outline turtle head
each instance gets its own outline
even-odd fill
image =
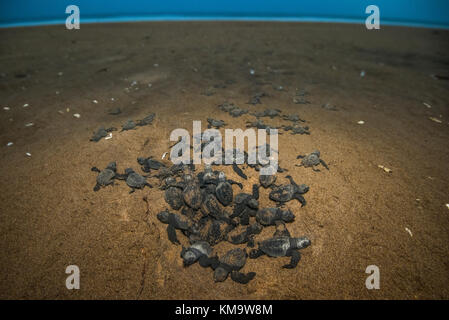
[[[226,181],[226,176],[224,172],[219,172],[218,178],[220,182],[222,182]]]
[[[128,175],[135,172],[134,171],[132,168],[126,168],[125,170],[125,174]]]
[[[317,156],[318,157],[320,157],[320,151],[319,150],[315,150],[310,154],[313,154]]]
[[[298,238],[293,238],[293,244],[296,250],[297,249],[302,249],[307,247],[311,245],[311,242],[309,238],[305,237],[300,237]]]
[[[167,210],[163,210],[165,211],[162,211],[157,214],[157,218],[163,223],[168,223],[169,218],[169,214],[170,214]]]
[[[252,198],[248,201],[247,205],[251,208],[254,209],[258,209],[259,207],[259,205],[258,200],[257,200],[253,198]]]
[[[146,158],[143,157],[139,157],[138,156],[137,161],[140,165],[144,165],[145,164]]]
[[[114,162],[110,162],[106,168],[111,170],[115,172],[116,172],[116,168],[117,168],[115,160]]]
[[[229,272],[222,267],[219,267],[215,269],[214,274],[214,281],[217,282],[221,282],[225,281],[228,276]]]
[[[285,222],[291,222],[293,221],[295,217],[291,210],[287,209],[288,210],[281,210],[282,221],[283,220]]]
[[[302,184],[298,186],[298,192],[302,194],[307,193],[309,190],[309,186],[305,185],[306,184]]]
[[[181,253],[181,258],[182,256],[184,266],[188,266],[196,262],[198,258],[197,254],[195,254],[195,252],[191,250],[183,248],[182,252]]]

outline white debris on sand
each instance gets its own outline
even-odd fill
[[[62,76],[63,74],[63,72],[58,72],[58,76]]]
[[[443,122],[439,119],[435,117],[429,117],[429,119],[437,123],[441,123]]]
[[[81,115],[77,113],[76,113],[72,115],[75,117],[78,118],[82,117],[81,116]]]
[[[91,101],[95,104],[98,104],[98,101],[96,100]]]
[[[447,203],[446,206],[449,210],[449,203]]]
[[[9,147],[13,145],[13,142],[8,142],[6,146]]]
[[[25,127],[30,127],[34,125],[34,123],[30,122],[31,123],[27,123],[26,122]]]
[[[405,228],[405,229],[409,234],[412,238],[413,236],[413,235],[410,229],[406,227]]]
[[[365,123],[363,120],[361,120],[357,122],[357,124],[362,125]]]
[[[433,107],[429,104],[425,102],[422,103],[426,106],[426,107],[430,109],[431,108]]]
[[[164,152],[161,158],[162,160],[165,159],[166,155],[167,157],[168,152]]]
[[[31,153],[27,152],[26,155],[29,157],[31,157]]]
[[[382,165],[378,165],[378,167],[382,169],[386,172],[388,173],[392,173],[392,170]]]
[[[112,138],[112,133],[108,133],[110,134],[106,137],[105,136],[105,140],[108,140]]]
[[[22,106],[25,108],[29,106],[29,105],[30,104],[26,103]]]
[[[11,109],[8,107],[4,107],[3,108],[5,111],[9,111]]]
[[[360,77],[364,77],[366,74],[366,73],[363,69],[360,74]]]
[[[254,75],[255,74],[255,70],[254,69],[250,69],[250,71],[249,71],[251,75]]]

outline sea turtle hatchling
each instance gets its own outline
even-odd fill
[[[133,193],[136,189],[142,189],[146,186],[152,188],[152,184],[151,186],[146,180],[146,177],[143,176],[137,173],[131,168],[126,168],[124,174],[117,175],[117,179],[124,180],[125,180],[127,185],[132,189],[129,193]]]
[[[283,119],[286,120],[293,122],[299,122],[297,121],[305,122],[305,120],[301,119],[299,115],[295,114],[290,114],[292,115],[283,115]]]
[[[218,129],[225,126],[227,124],[222,120],[216,120],[211,118],[207,118],[208,126],[208,128],[213,128],[211,127]]]
[[[225,281],[231,272],[231,277],[234,281],[242,284],[246,284],[253,279],[256,274],[252,272],[245,274],[238,272],[245,265],[247,257],[246,251],[240,248],[236,248],[229,251],[223,256],[219,260],[219,265],[215,268],[214,273],[214,282],[220,282]]]
[[[327,164],[321,159],[320,158],[320,151],[316,150],[311,153],[306,155],[299,155],[298,154],[297,159],[302,159],[300,164],[296,164],[296,166],[300,167],[301,166],[308,168],[306,167],[311,167],[315,171],[321,171],[318,169],[314,168],[320,164],[324,166],[328,171],[330,169],[329,168]]]
[[[280,114],[282,111],[278,109],[266,109],[262,112],[253,113],[252,115],[256,116],[257,118],[264,117],[269,117],[272,119],[275,117],[280,116]]]
[[[218,259],[216,260],[211,260],[210,256],[213,250],[211,246],[207,242],[203,241],[197,241],[187,248],[183,247],[181,253],[181,257],[183,260],[183,264],[185,267],[193,264],[198,261],[201,266],[206,267],[210,266],[216,261],[216,265],[213,267],[218,267]]]
[[[91,141],[97,142],[103,138],[108,136],[108,132],[109,133],[113,131],[116,131],[117,129],[113,127],[109,128],[100,127],[97,131],[98,132],[94,132],[94,135],[90,138],[90,142]]]
[[[141,120],[138,120],[136,125],[139,126],[145,126],[151,124],[153,122],[155,115],[155,113],[152,113],[150,114]]]
[[[258,211],[256,215],[256,221],[262,225],[265,226],[275,225],[278,221],[288,222],[292,222],[293,221],[295,217],[293,213],[292,213],[290,209],[284,210],[280,209],[282,208],[264,208]]]
[[[179,244],[176,233],[176,229],[187,231],[191,229],[191,224],[189,220],[185,217],[181,215],[170,212],[167,209],[158,213],[157,216],[158,220],[163,223],[168,224],[167,228],[167,232],[168,238],[171,242],[175,244]]]
[[[124,131],[131,130],[135,128],[136,127],[136,123],[132,120],[127,120],[127,122],[125,122],[122,126],[122,128],[121,132]]]
[[[142,157],[137,158],[137,162],[143,167],[141,167],[142,171],[146,172],[146,173],[150,172],[151,169],[155,170],[159,170],[162,167],[166,167],[165,164],[156,160],[152,159],[151,155],[150,157],[146,158]]]
[[[235,229],[228,234],[227,239],[230,243],[235,244],[241,244],[249,242],[248,243],[249,247],[253,246],[253,236],[260,233],[262,231],[263,227],[262,225],[257,222],[255,222],[245,227],[242,226],[237,229]]]
[[[102,187],[113,184],[114,180],[116,176],[116,162],[110,162],[105,169],[104,169],[100,171],[97,167],[93,167],[92,166],[91,171],[97,172],[99,173],[96,179],[96,184],[92,190],[97,191]]]
[[[301,207],[306,205],[306,201],[302,195],[308,192],[309,188],[307,185],[303,184],[299,185],[295,183],[292,177],[288,175],[286,178],[290,180],[290,184],[285,184],[274,187],[272,191],[270,192],[269,197],[273,201],[277,202],[278,206],[282,205],[287,202],[293,199],[297,200],[301,203]]]
[[[261,186],[266,189],[267,188],[271,187],[276,182],[277,176],[274,174],[270,174],[272,175],[259,175],[259,181]]]
[[[165,186],[161,187],[161,189],[165,189],[165,193],[164,195],[165,201],[169,204],[172,209],[177,210],[181,209],[182,206],[183,208],[184,202],[182,190],[182,189],[179,188],[174,186],[172,186],[176,184],[176,182],[175,178],[171,177],[169,177],[165,179]]]
[[[258,249],[254,249],[250,251],[249,256],[252,260],[263,255],[267,255],[271,257],[291,257],[290,263],[283,266],[285,268],[292,269],[296,267],[301,258],[299,250],[310,246],[311,242],[307,237],[292,238],[288,232],[288,230],[284,229],[284,232],[269,239],[262,241],[258,243]]]
[[[282,128],[286,131],[291,131],[292,136],[293,135],[298,134],[303,134],[310,135],[309,127],[308,126],[304,126],[304,127],[298,124],[293,124],[295,125],[282,126]]]

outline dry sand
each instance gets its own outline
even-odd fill
[[[317,299],[393,299],[449,299],[449,211],[445,204],[449,202],[449,81],[432,78],[430,74],[449,75],[449,31],[392,27],[368,31],[361,25],[274,23],[184,23],[163,23],[82,25],[80,30],[67,30],[62,26],[8,29],[0,29],[0,170],[1,298],[86,299],[97,298],[186,299]],[[250,115],[234,119],[216,107],[226,100],[253,111],[279,107],[285,113],[299,113],[310,125],[311,136],[283,134],[280,138],[280,162],[298,182],[309,184],[308,205],[301,209],[295,201],[286,205],[296,213],[296,220],[288,226],[293,235],[309,235],[313,245],[304,250],[300,265],[294,270],[281,269],[289,258],[249,260],[243,271],[256,271],[257,277],[247,285],[240,285],[230,280],[214,284],[211,271],[195,265],[185,269],[179,256],[180,247],[169,243],[164,226],[156,219],[155,214],[166,207],[160,189],[147,189],[130,194],[124,182],[93,193],[96,174],[90,171],[91,166],[105,167],[109,161],[116,160],[120,171],[130,166],[137,168],[136,157],[153,155],[158,158],[168,149],[170,132],[177,127],[192,130],[192,119],[205,121],[210,116],[225,120],[234,128],[243,128]],[[140,119],[151,112],[158,114],[153,125],[122,133],[114,132],[113,139],[89,142],[92,132],[102,125],[118,127],[128,119]],[[296,155],[310,152],[318,148],[331,170],[318,172],[294,166]],[[73,263],[81,269],[81,289],[69,291],[65,286],[65,267]],[[367,290],[365,268],[373,264],[380,267],[381,290]],[[310,104],[293,104],[296,88],[308,91]],[[268,95],[256,106],[246,104],[253,93],[264,90]],[[248,168],[251,176],[244,190],[249,192],[258,175]],[[117,116],[108,115],[105,111],[118,106],[124,112]],[[265,189],[261,194],[261,205],[270,205]],[[224,171],[235,180],[242,180],[227,166]],[[326,102],[335,105],[338,112],[321,108]],[[151,206],[148,214],[143,196],[148,196]],[[270,236],[273,230],[268,229],[257,240]],[[222,243],[217,249],[220,253],[231,245]],[[267,123],[280,124],[286,121],[267,119]],[[392,169],[392,173],[385,173],[378,165]],[[212,87],[234,80],[224,88]],[[202,95],[211,87],[214,95]],[[252,67],[256,72],[253,77],[248,73]],[[429,117],[440,119],[442,123],[433,122]],[[285,91],[274,90],[281,84]]]

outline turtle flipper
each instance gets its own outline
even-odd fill
[[[259,198],[259,191],[260,185],[256,184],[253,184],[252,189],[252,193],[253,199],[254,197],[257,201]]]
[[[234,171],[235,172],[241,177],[246,180],[247,180],[247,177],[243,172],[237,165],[238,164],[234,163],[233,162],[232,167]]]
[[[283,266],[283,268],[292,269],[296,267],[300,260],[301,256],[298,250],[289,250],[286,255],[289,256],[291,256],[291,260],[289,264]]]
[[[250,272],[246,274],[236,271],[232,271],[231,274],[231,279],[236,282],[242,284],[246,284],[254,278],[256,274],[255,272]]]
[[[93,191],[95,191],[96,192],[100,190],[100,186],[98,183],[94,186]]]
[[[306,205],[306,201],[304,197],[300,194],[299,193],[295,193],[293,196],[293,198],[298,200],[301,204],[301,207],[304,207]]]
[[[320,170],[314,167],[312,167],[312,170],[315,172],[320,172]]]
[[[250,259],[255,259],[265,254],[262,250],[258,249],[254,249],[250,251],[249,256]]]
[[[233,184],[237,185],[240,189],[243,189],[243,187],[242,183],[237,182],[233,180],[230,179],[226,181],[232,185]]]
[[[296,159],[302,159],[306,156],[303,155],[298,155]]]
[[[328,170],[329,170],[329,168],[325,161],[320,159],[320,163]]]
[[[91,171],[100,173],[101,172],[97,167],[93,167],[92,166]]]
[[[171,224],[170,223],[167,227],[167,234],[170,241],[174,244],[180,244],[179,240],[177,238],[176,231],[173,225]]]

